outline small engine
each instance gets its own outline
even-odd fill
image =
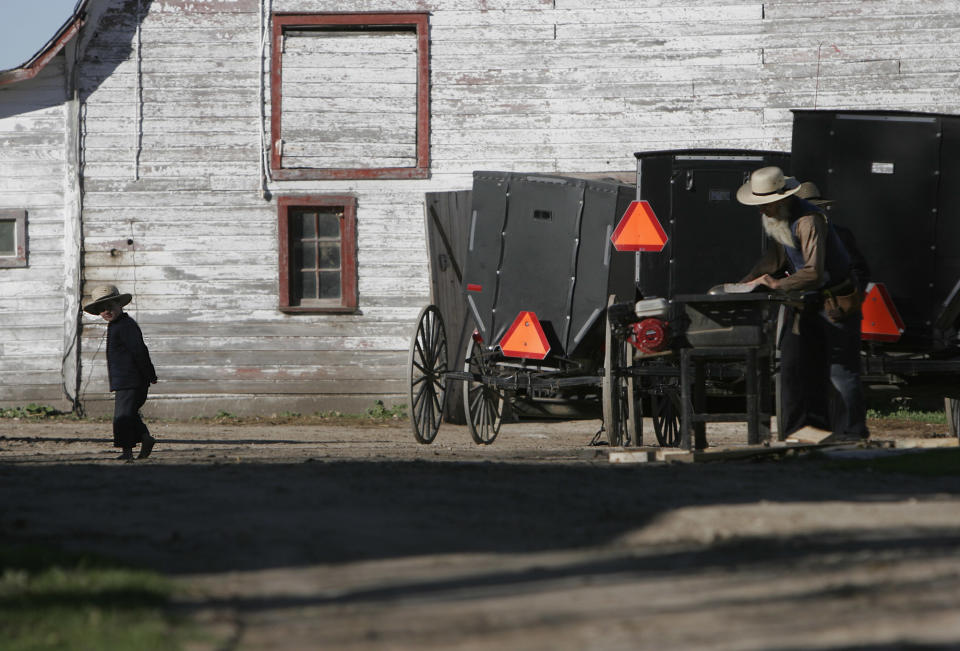
[[[668,341],[667,324],[668,323],[658,318],[649,317],[631,325],[632,333],[628,336],[627,341],[640,351],[646,353],[653,353],[661,351],[666,348]]]

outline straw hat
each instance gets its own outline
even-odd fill
[[[95,288],[92,293],[92,301],[83,307],[84,311],[93,315],[99,315],[103,310],[107,302],[114,301],[118,303],[121,307],[126,305],[131,302],[132,296],[127,293],[121,294],[115,285],[103,285]]]
[[[802,182],[796,196],[818,206],[825,206],[833,203],[834,201],[830,199],[823,199],[819,189],[812,181]]]
[[[747,205],[762,205],[775,202],[797,193],[801,185],[794,177],[786,177],[779,167],[771,166],[758,169],[751,174],[750,179],[737,191],[737,200],[741,203]]]

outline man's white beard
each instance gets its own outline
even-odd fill
[[[766,215],[762,215],[762,221],[764,230],[771,238],[785,246],[795,247],[795,243],[789,221],[789,209],[785,206],[779,206],[778,217],[771,217]]]

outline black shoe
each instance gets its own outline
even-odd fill
[[[116,459],[128,462],[132,462],[133,458],[132,449],[126,447],[123,451]]]
[[[866,440],[866,438],[854,433],[836,432],[831,434],[820,442],[820,444],[850,444],[859,443]]]
[[[146,433],[141,443],[141,447],[140,452],[138,456],[139,459],[144,459],[150,456],[153,448],[156,441],[153,437]]]

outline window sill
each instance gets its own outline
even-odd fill
[[[283,313],[293,314],[316,313],[339,314],[352,314],[360,312],[359,308],[355,307],[341,306],[338,307],[334,306],[329,307],[313,306],[279,306],[279,311]]]
[[[271,178],[275,180],[287,181],[292,180],[346,180],[391,179],[403,180],[412,179],[430,179],[430,169],[417,167],[418,168],[381,168],[359,169],[339,169],[271,168]]]

